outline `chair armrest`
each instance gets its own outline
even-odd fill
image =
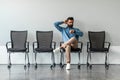
[[[62,41],[61,41],[60,44],[61,47],[64,42]]]
[[[87,42],[87,52],[89,52],[90,44],[90,42]]]
[[[37,41],[33,42],[33,53],[35,49],[35,45],[37,45]]]
[[[6,43],[6,47],[8,51],[9,45],[10,44],[11,46],[11,41],[10,41]]]
[[[53,49],[57,48],[56,47],[56,43],[57,42],[53,41],[52,42]]]
[[[77,47],[81,49],[81,52],[83,47],[83,42],[79,41],[78,42],[78,46],[80,43],[80,47]]]
[[[112,43],[108,42],[103,43],[108,45],[107,46],[108,50],[109,50],[111,44]],[[105,44],[105,46],[106,46],[106,45]]]
[[[26,42],[27,53],[28,51],[29,53],[29,42]]]

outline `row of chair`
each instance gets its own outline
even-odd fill
[[[87,53],[88,51],[87,58],[87,68],[88,66],[91,70],[92,69],[91,58],[91,53],[98,52],[102,52],[106,53],[105,60],[105,68],[107,69],[109,68],[108,59],[108,54],[110,46],[110,42],[105,42],[105,31],[95,32],[93,32],[89,31],[88,34],[89,38],[89,42],[87,42]],[[33,53],[35,53],[35,68],[37,68],[37,53],[43,53],[48,52],[46,53],[51,53],[51,58],[52,62],[50,68],[51,66],[51,69],[56,66],[55,61],[54,53],[53,51],[56,47],[56,43],[57,42],[53,41],[53,31],[36,31],[36,40],[37,41],[33,42]],[[29,42],[27,42],[27,31],[11,31],[10,35],[11,37],[11,41],[6,43],[7,52],[9,53],[9,61],[8,68],[11,68],[11,53],[17,52],[21,52],[25,53],[25,63],[24,67],[26,68],[27,66],[30,67],[29,56]],[[79,44],[78,48],[70,50],[72,51],[70,52],[77,53],[78,53],[78,60],[79,58],[78,65],[78,69],[80,69],[80,54],[82,51],[83,44],[80,40],[78,43],[78,46]],[[64,66],[64,54],[65,50],[63,49],[60,50],[61,55],[60,60],[60,67],[63,68]],[[28,61],[27,65],[26,63],[26,57]],[[60,45],[64,44],[62,43],[64,42],[60,42]],[[107,47],[106,45],[107,43]]]

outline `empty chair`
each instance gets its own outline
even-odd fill
[[[11,41],[6,43],[7,52],[9,53],[9,61],[8,68],[12,67],[11,66],[11,53],[13,53],[17,52],[18,54],[18,52],[25,53],[25,63],[24,67],[26,68],[26,56],[28,59],[28,66],[30,66],[29,57],[29,53],[28,55],[29,51],[29,42],[27,42],[27,31],[11,31],[10,33]]]
[[[80,55],[82,51],[83,43],[80,41],[78,41],[78,48],[71,48],[71,53],[78,53],[78,61],[79,59],[78,64],[78,68],[79,70],[81,66],[80,61]],[[61,48],[60,53],[61,53],[60,62],[60,67],[63,68],[64,66],[64,55],[65,49]],[[60,47],[63,43],[65,42],[60,42]]]
[[[36,40],[38,41],[34,42],[33,43],[33,51],[35,54],[35,68],[37,68],[37,60],[36,62],[37,57],[37,53],[52,53],[51,54],[52,63],[50,67],[51,67],[51,70],[54,66],[55,68],[55,60],[53,50],[54,48],[55,50],[56,42],[53,41],[53,31],[36,31]],[[46,54],[46,55],[47,55],[48,54]]]
[[[110,42],[105,42],[105,31],[101,31],[97,32],[88,31],[89,42],[87,42],[87,53],[88,51],[87,60],[87,68],[88,66],[91,70],[92,68],[91,60],[92,58],[91,53],[97,53],[97,52],[101,53],[105,53],[106,54],[105,59],[105,68],[108,69],[109,68],[108,59],[108,54],[110,46]]]

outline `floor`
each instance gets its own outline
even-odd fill
[[[92,70],[88,69],[87,69],[86,65],[82,65],[80,70],[77,69],[77,65],[71,65],[71,70],[67,71],[69,70],[61,69],[58,64],[52,71],[49,66],[51,65],[38,65],[38,67],[35,71],[34,65],[31,65],[30,68],[24,69],[23,65],[12,65],[11,69],[9,69],[8,70],[7,65],[0,65],[0,80],[120,80],[120,65],[110,65],[110,66],[109,70],[106,70],[104,66],[105,65],[93,65],[93,66]]]

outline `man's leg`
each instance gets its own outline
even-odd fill
[[[76,43],[76,41],[77,41],[75,37],[72,37],[72,38],[68,40],[68,41],[61,45],[63,46],[60,47],[66,48],[67,45],[70,45]]]
[[[71,47],[75,49],[76,48],[78,48],[78,41],[76,40],[72,45],[71,43]]]
[[[71,46],[73,48],[77,48],[78,47],[78,43],[77,40],[74,44],[68,45],[67,45],[65,49],[66,53],[66,63],[70,63],[71,61],[71,53],[70,55],[71,51]]]
[[[69,40],[65,43],[69,45],[75,43],[77,41],[75,37],[73,37],[69,39]]]
[[[71,46],[69,45],[67,45],[65,49],[66,53],[65,51],[66,55],[66,69],[69,70],[70,68],[71,56],[70,51],[71,53]]]
[[[59,53],[60,52],[60,48],[66,48],[67,45],[69,45],[73,44],[77,41],[75,37],[72,37],[72,38],[68,40],[68,41],[63,44],[61,44],[63,45],[59,47],[52,51],[55,53]]]
[[[76,40],[73,44],[69,45],[67,45],[65,49],[66,53],[66,64],[67,62],[66,68],[67,70],[70,69],[71,57],[71,48],[77,48],[78,46],[78,41]]]
[[[66,63],[70,63],[71,61],[71,53],[70,55],[71,50],[71,46],[69,45],[67,45],[65,49],[66,53],[65,51],[66,55]]]

